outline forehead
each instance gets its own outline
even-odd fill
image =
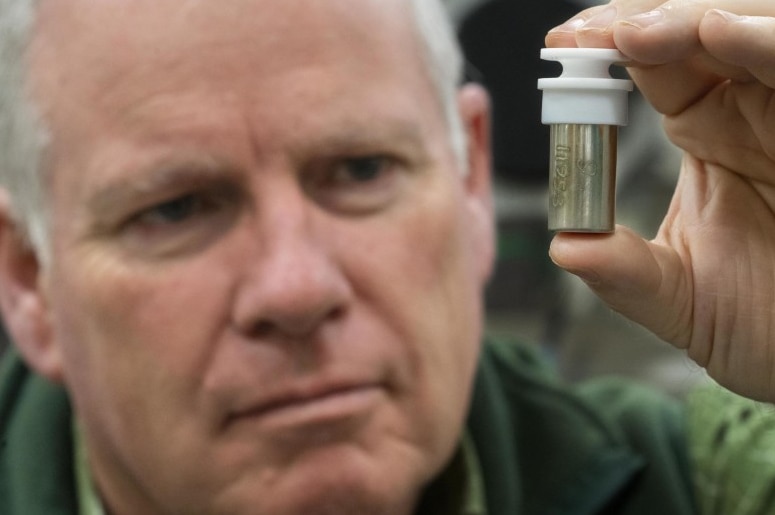
[[[118,116],[152,98],[155,102],[165,95],[180,96],[199,90],[219,91],[224,98],[237,90],[250,91],[256,101],[310,87],[310,82],[339,76],[339,90],[330,93],[349,94],[346,88],[362,88],[364,79],[381,80],[387,75],[421,78],[426,85],[430,84],[407,0],[59,0],[42,2],[30,54],[33,95],[53,126],[59,117],[72,127],[81,119],[101,110]],[[297,80],[298,88],[291,88],[293,80]]]
[[[210,44],[222,44],[241,40],[257,51],[276,49],[278,45],[292,57],[292,50],[307,52],[312,41],[319,47],[325,35],[325,42],[399,44],[408,37],[411,18],[410,0],[120,0],[41,0],[38,15],[37,40],[47,41],[58,55],[90,54],[93,59],[99,54],[110,55],[110,62],[133,51],[149,52],[160,58],[163,53]]]

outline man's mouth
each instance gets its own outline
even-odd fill
[[[297,387],[278,392],[236,411],[230,415],[227,424],[253,423],[267,431],[281,431],[328,428],[332,429],[338,426],[345,428],[366,420],[386,394],[384,386],[377,383],[330,383],[307,387]]]

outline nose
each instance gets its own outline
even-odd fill
[[[259,225],[263,226],[250,248],[254,249],[245,258],[248,263],[237,290],[233,315],[235,325],[242,334],[253,340],[264,339],[297,340],[309,337],[328,324],[344,317],[353,293],[344,271],[333,250],[325,242],[331,241],[308,214],[294,214],[291,206],[285,205],[280,216],[275,218],[277,223],[265,222]]]

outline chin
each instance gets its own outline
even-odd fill
[[[214,512],[244,515],[407,515],[412,513],[423,486],[428,482],[435,471],[419,465],[416,459],[399,456],[379,459],[345,453],[327,452],[320,451],[316,456],[304,456],[284,470],[262,471],[258,482],[243,482],[243,495],[239,495],[240,501],[224,509],[224,504]]]

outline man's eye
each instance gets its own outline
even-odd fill
[[[345,184],[349,182],[358,183],[363,183],[373,181],[379,178],[388,168],[390,164],[388,159],[380,156],[371,157],[353,158],[344,160],[335,170],[332,178],[332,182],[340,184]]]
[[[389,205],[396,197],[400,190],[401,178],[406,167],[400,160],[388,156],[378,155],[371,155],[360,157],[346,157],[326,163],[324,167],[309,175],[306,186],[307,190],[317,202],[329,209],[345,213],[362,214],[376,211]]]
[[[172,224],[181,223],[196,215],[206,211],[211,208],[206,200],[200,196],[191,194],[182,196],[160,204],[148,209],[139,215],[137,221],[147,224]]]
[[[167,257],[184,254],[202,247],[225,233],[239,214],[240,203],[234,192],[224,188],[224,191],[196,191],[171,197],[142,209],[125,221],[120,230],[122,240],[129,250],[145,256]]]
[[[386,165],[386,158],[376,157],[369,157],[367,158],[363,158],[351,159],[346,162],[344,167],[354,181],[367,181],[374,180],[382,172]]]

